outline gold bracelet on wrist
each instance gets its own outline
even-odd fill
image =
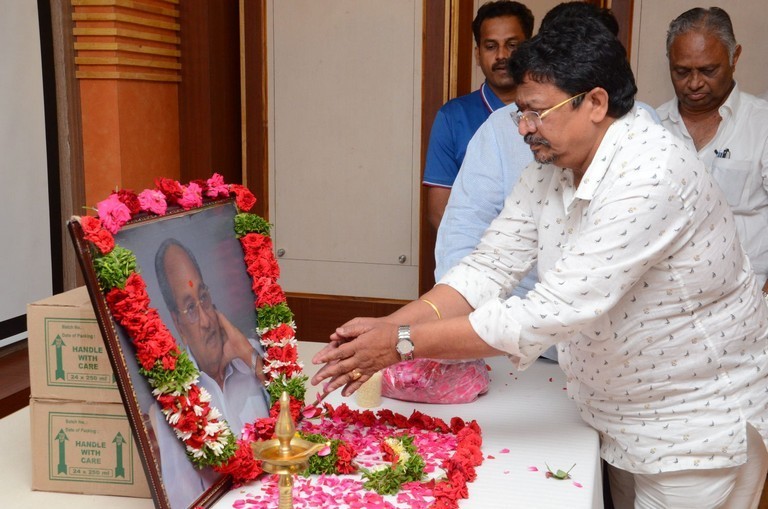
[[[423,298],[419,299],[424,302],[430,306],[434,311],[436,314],[438,319],[442,318],[441,314],[439,310],[435,304],[429,300]]]

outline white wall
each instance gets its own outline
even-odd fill
[[[0,190],[0,244],[0,322],[26,314],[26,304],[50,295],[52,291],[51,252],[50,245],[47,170],[40,46],[36,1],[30,0],[0,0]],[[0,347],[25,337],[25,333],[5,338],[0,336]]]

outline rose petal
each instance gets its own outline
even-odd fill
[[[510,453],[510,449],[506,448],[499,450],[500,453],[505,454]]]
[[[573,481],[573,485],[579,488],[581,488],[584,486],[580,483],[575,481]]]
[[[537,472],[540,470],[535,466],[529,466],[528,469],[528,471]]]

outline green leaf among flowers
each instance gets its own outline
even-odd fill
[[[386,439],[385,442],[398,457],[396,463],[389,465],[383,465],[377,468],[367,469],[361,468],[364,488],[375,491],[381,495],[393,495],[399,492],[403,484],[414,481],[420,481],[424,475],[425,462],[413,443],[413,437],[409,435],[403,435],[399,437]]]
[[[271,401],[278,401],[283,391],[288,392],[288,395],[300,401],[304,401],[305,397],[307,376],[303,375],[287,379],[285,375],[281,373],[277,378],[273,379],[267,388],[271,398]]]
[[[238,238],[242,237],[249,233],[258,233],[267,236],[269,236],[271,228],[271,224],[256,214],[244,213],[238,213],[234,219],[234,229]]]
[[[187,451],[187,455],[197,469],[201,469],[207,467],[216,467],[221,466],[228,462],[230,458],[234,455],[238,447],[237,440],[232,432],[227,432],[225,436],[220,437],[220,442],[223,442],[220,449],[215,451],[208,447],[203,448],[201,456],[197,457]]]
[[[139,372],[146,377],[151,387],[162,394],[170,394],[176,392],[184,394],[188,391],[190,384],[195,381],[199,373],[194,364],[189,357],[186,351],[182,350],[176,360],[176,365],[174,370],[165,370],[158,360],[150,371],[140,367]]]
[[[316,454],[310,457],[307,469],[301,474],[307,476],[315,474],[336,474],[336,466],[338,459],[337,453],[340,444],[345,443],[339,439],[329,440],[321,434],[306,434],[299,432],[300,437],[310,442],[317,443],[323,443],[330,442],[331,453],[323,456]]]
[[[272,329],[284,323],[289,324],[293,321],[293,314],[285,302],[282,302],[274,306],[265,305],[257,309],[257,316],[258,328],[261,330],[267,330]]]
[[[135,255],[129,250],[116,245],[110,253],[94,258],[94,265],[100,285],[105,294],[113,288],[117,287],[123,290],[127,279],[133,272],[136,272],[137,263]]]

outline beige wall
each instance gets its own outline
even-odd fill
[[[268,3],[270,139],[270,217],[275,226],[273,236],[281,268],[281,284],[286,291],[294,292],[402,299],[415,298],[418,294],[418,233],[419,207],[422,5],[415,0],[335,0],[326,3],[313,0],[272,0]]]
[[[670,81],[665,45],[666,33],[669,22],[680,14],[693,7],[720,6],[728,12],[733,22],[736,39],[742,46],[742,53],[737,65],[736,78],[742,90],[759,95],[768,89],[768,34],[766,30],[767,4],[765,0],[712,1],[703,2],[694,0],[634,0],[632,65],[635,72],[638,86],[638,99],[648,103],[655,107],[672,98],[674,94]]]

